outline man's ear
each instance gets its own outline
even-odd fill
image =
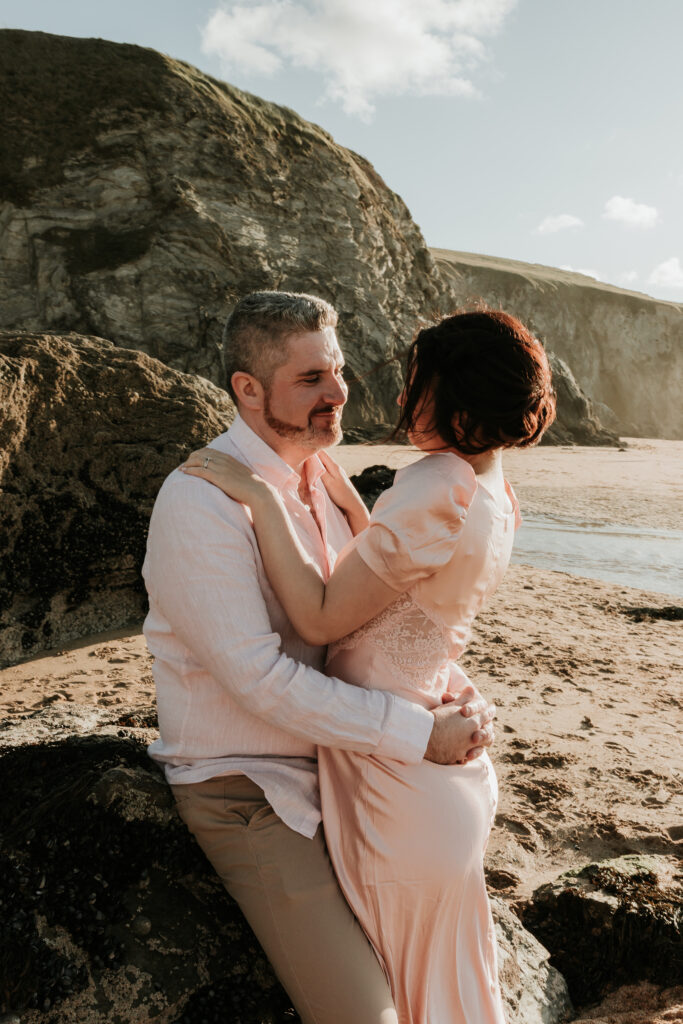
[[[248,373],[243,371],[237,371],[232,375],[231,382],[234,391],[238,401],[244,407],[253,411],[261,411],[264,406],[264,396],[265,394],[263,386],[255,377]]]

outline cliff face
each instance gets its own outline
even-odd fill
[[[617,417],[610,422],[609,413],[603,410],[609,426],[623,434],[683,439],[683,306],[603,284],[583,275],[525,263],[440,249],[432,249],[438,268],[457,304],[481,298],[514,314],[530,326],[547,347],[568,364],[579,384],[596,403],[604,403]]]
[[[364,159],[337,145],[329,135],[290,110],[270,104],[151,50],[105,42],[9,30],[0,31],[0,328],[93,334],[148,353],[179,370],[200,374],[222,386],[221,325],[239,296],[256,289],[286,289],[314,292],[332,301],[341,314],[340,339],[347,352],[350,377],[370,371],[409,340],[419,314],[435,305],[438,292],[431,256],[406,207]],[[395,365],[352,387],[346,424],[359,427],[393,419],[399,374]]]
[[[610,428],[644,434],[683,437],[682,413],[671,397],[682,382],[680,349],[681,307],[603,286],[575,274],[435,250],[437,264],[407,209],[367,162],[288,109],[265,102],[149,49],[4,29],[0,41],[0,329],[94,335],[153,356],[175,369],[201,375],[224,387],[221,338],[223,322],[239,297],[257,288],[314,291],[332,301],[341,314],[339,336],[348,361],[351,389],[344,424],[363,438],[395,420],[395,399],[400,387],[399,364],[386,362],[405,348],[419,319],[477,294],[518,313],[571,368],[580,388],[618,414]],[[587,442],[560,405],[558,422],[564,437]],[[599,428],[591,440],[601,444]]]

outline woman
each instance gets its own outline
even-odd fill
[[[555,401],[544,349],[518,320],[500,311],[456,313],[419,332],[410,349],[399,426],[426,457],[398,472],[393,486],[381,496],[368,523],[360,516],[358,495],[328,456],[324,456],[330,493],[358,531],[325,583],[300,548],[276,491],[242,464],[213,451],[209,469],[202,468],[207,449],[188,458],[185,471],[205,478],[251,508],[257,538],[269,579],[295,628],[309,644],[328,644],[328,672],[358,685],[386,689],[431,709],[468,683],[455,661],[465,648],[475,614],[500,583],[509,559],[519,515],[516,499],[502,472],[502,449],[535,444],[554,417]],[[498,788],[488,755],[459,765],[410,765],[342,750],[318,749],[323,819],[328,849],[344,893],[382,961],[390,981],[400,1024],[504,1024],[496,971],[495,939],[483,873],[483,853],[495,812]]]

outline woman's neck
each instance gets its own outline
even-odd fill
[[[456,452],[471,465],[476,475],[482,475],[493,472],[502,467],[502,448],[496,449],[476,454],[465,454]]]

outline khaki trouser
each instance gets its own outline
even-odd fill
[[[259,787],[244,775],[231,775],[194,784],[172,786],[179,813],[247,919],[304,1024],[398,1024],[388,983],[370,944],[341,893],[326,850],[322,827],[311,840],[288,828],[275,813]]]

